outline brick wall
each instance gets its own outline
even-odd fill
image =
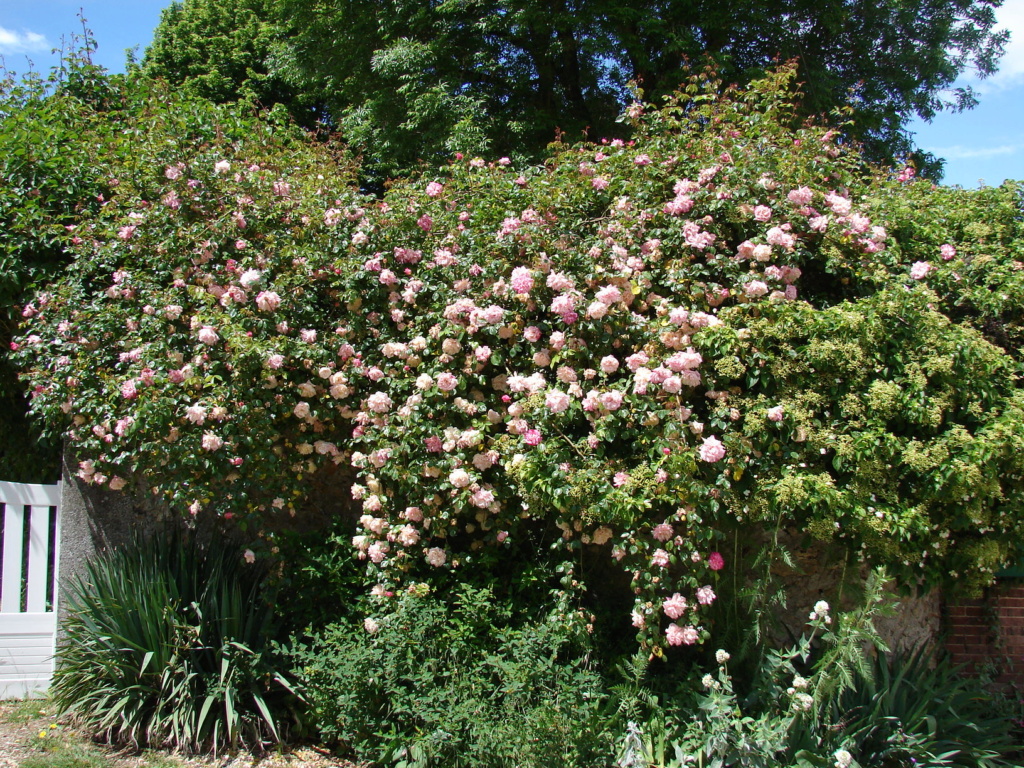
[[[944,613],[946,637],[946,647],[955,663],[965,663],[973,667],[994,664],[1001,680],[1024,684],[1024,582],[1015,579],[1003,581],[989,590],[982,599],[951,601],[946,604]]]

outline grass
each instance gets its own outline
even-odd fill
[[[299,749],[290,754],[276,753],[260,756],[245,753],[225,754],[216,757],[195,757],[186,760],[175,755],[153,750],[134,753],[115,752],[95,744],[86,737],[60,722],[53,702],[47,699],[0,702],[0,742],[6,741],[8,750],[13,747],[19,768],[223,768],[227,765],[266,768],[323,768],[348,766],[354,768],[351,763],[330,758],[325,753],[309,749]]]
[[[19,762],[20,768],[135,768],[182,768],[182,763],[173,757],[156,752],[146,752],[127,760],[94,744],[73,730],[61,725],[57,720],[52,702],[43,699],[8,702],[0,706],[0,727],[13,734],[19,748],[24,755]]]
[[[36,737],[31,745],[40,752],[22,760],[20,768],[109,768],[113,764],[105,754],[95,747],[77,739],[70,739],[65,736],[48,736],[44,738]]]
[[[47,717],[53,710],[49,702],[44,699],[28,699],[19,701],[7,702],[5,708],[0,711],[0,722],[4,723],[20,725],[26,724],[32,721]]]

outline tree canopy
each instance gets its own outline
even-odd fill
[[[615,119],[632,98],[628,84],[634,80],[653,104],[674,90],[685,77],[686,65],[711,58],[727,82],[749,82],[780,61],[797,61],[803,86],[800,114],[814,116],[850,104],[855,118],[854,137],[864,140],[875,159],[899,157],[914,149],[904,127],[914,115],[929,118],[942,108],[965,109],[975,102],[970,88],[951,89],[957,77],[969,69],[982,76],[994,72],[1008,33],[995,31],[994,10],[1001,0],[942,0],[825,2],[798,0],[707,2],[700,0],[576,0],[508,2],[504,0],[319,0],[236,0],[234,10],[211,0],[187,0],[166,11],[146,58],[146,70],[220,100],[254,93],[265,103],[282,100],[302,122],[324,115],[364,157],[367,170],[380,178],[408,171],[419,162],[437,163],[457,151],[538,158],[559,129],[571,137],[615,135]]]
[[[143,65],[147,70],[183,87],[194,95],[220,102],[244,99],[269,108],[281,103],[300,117],[303,110],[312,108],[298,91],[291,87],[275,73],[267,55],[283,36],[283,28],[275,23],[264,0],[226,0],[214,3],[194,2],[173,2],[163,12],[152,43],[146,50]],[[311,116],[305,115],[307,124]]]

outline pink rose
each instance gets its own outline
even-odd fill
[[[674,646],[683,645],[694,645],[700,637],[697,631],[693,626],[680,627],[674,623],[671,623],[666,630],[666,637],[669,644]]]
[[[277,292],[273,291],[263,291],[258,294],[256,298],[257,308],[262,311],[275,311],[281,302],[281,298]]]
[[[198,333],[198,338],[200,342],[209,346],[215,345],[218,341],[219,337],[215,329],[211,326],[203,326]]]
[[[787,196],[789,201],[796,205],[807,205],[811,203],[813,199],[813,192],[808,187],[804,186],[790,191]]]
[[[367,398],[367,407],[372,411],[379,413],[387,413],[393,405],[391,398],[384,392],[378,391]]]
[[[926,277],[934,268],[928,262],[918,261],[913,264],[910,270],[910,277],[915,280],[920,280]]]
[[[426,559],[429,564],[434,567],[441,567],[446,561],[446,554],[444,550],[437,547],[429,549],[426,554]]]
[[[714,463],[721,460],[725,456],[726,452],[723,444],[715,436],[711,436],[704,439],[703,443],[699,449],[700,460],[710,463]]]
[[[712,588],[706,585],[700,588],[696,591],[696,595],[698,603],[707,606],[712,604],[716,600],[716,595]]]
[[[749,298],[755,298],[763,296],[768,293],[768,286],[763,281],[753,280],[744,285],[744,293]]]
[[[688,605],[687,600],[677,592],[663,602],[663,611],[669,618],[674,620],[680,618],[687,609]]]
[[[528,295],[532,290],[534,286],[534,281],[531,270],[525,267],[516,267],[512,272],[510,283],[511,288],[516,294],[523,295]]]
[[[572,401],[569,395],[558,390],[552,390],[547,393],[545,403],[548,409],[553,413],[560,413],[566,411]]]
[[[601,394],[599,400],[602,407],[609,411],[616,411],[622,406],[623,400],[623,396],[621,392],[617,390],[611,390]]]

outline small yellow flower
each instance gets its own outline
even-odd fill
[[[41,730],[38,734],[39,739],[40,738],[44,738],[48,735],[46,730]]]

